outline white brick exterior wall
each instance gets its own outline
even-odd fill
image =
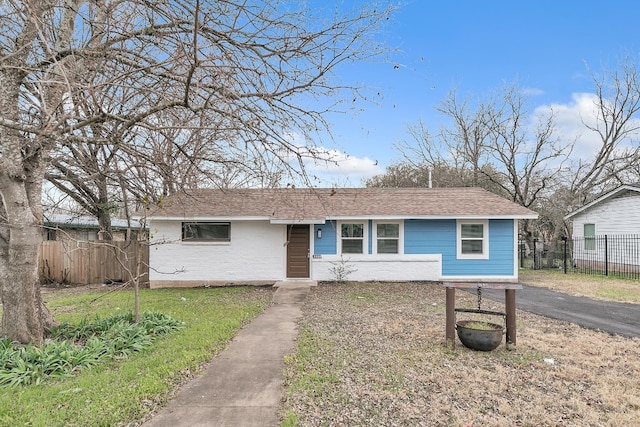
[[[346,280],[363,281],[427,281],[431,280],[436,281],[441,279],[441,272],[442,268],[441,255],[372,255],[344,256],[345,267],[356,270],[347,276]],[[323,255],[321,259],[316,258],[312,260],[311,273],[314,280],[336,280],[335,268],[341,266],[341,257],[334,255]]]
[[[151,223],[152,245],[150,249],[150,279],[152,286],[154,281],[168,281],[195,282],[193,286],[210,281],[274,281],[284,279],[286,269],[285,225],[273,225],[265,221],[231,221],[231,238],[229,243],[181,242],[181,221],[163,221],[155,220]]]

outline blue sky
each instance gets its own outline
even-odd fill
[[[396,13],[390,25],[380,37],[385,39],[388,47],[397,49],[388,62],[364,63],[341,70],[340,79],[363,85],[382,95],[375,104],[362,104],[364,111],[356,115],[330,116],[335,145],[325,144],[326,148],[346,153],[350,156],[338,170],[320,171],[326,179],[322,184],[359,186],[362,179],[384,171],[385,167],[400,159],[400,155],[393,145],[409,139],[406,128],[422,120],[435,132],[446,120],[434,109],[455,88],[460,97],[482,97],[503,84],[516,82],[530,97],[532,111],[544,112],[552,107],[558,120],[559,133],[569,136],[580,134],[584,145],[594,144],[579,121],[590,109],[594,85],[586,65],[598,73],[605,67],[613,68],[625,54],[637,55],[640,42],[639,18],[640,4],[634,1],[492,0],[464,0],[452,1],[408,0]]]

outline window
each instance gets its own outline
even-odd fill
[[[46,228],[46,235],[45,240],[50,241],[55,241],[57,237],[57,229],[53,228]]]
[[[595,224],[583,224],[584,246],[584,250],[596,250],[595,231]]]
[[[230,222],[184,222],[182,225],[182,241],[195,241],[218,242],[230,242]]]
[[[400,225],[396,223],[387,223],[385,224],[376,224],[377,253],[382,254],[399,254]]]
[[[98,240],[98,232],[94,230],[79,230],[77,236],[78,234],[78,239],[82,241],[94,241]]]
[[[458,258],[479,259],[488,259],[488,221],[462,221],[458,223],[458,237],[457,250]]]
[[[362,254],[364,245],[364,224],[360,223],[343,223],[341,226],[341,234],[342,254]]]

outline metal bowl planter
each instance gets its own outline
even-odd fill
[[[479,351],[491,351],[495,349],[501,344],[504,327],[495,323],[465,320],[456,322],[457,333],[461,342],[468,348]],[[477,328],[480,324],[483,328]]]

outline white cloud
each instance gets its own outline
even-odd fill
[[[289,133],[285,136],[295,148],[296,153],[301,156],[304,169],[312,185],[319,187],[329,187],[333,186],[344,187],[357,187],[362,185],[362,181],[375,175],[384,173],[385,169],[376,161],[366,157],[357,157],[335,149],[331,149],[320,146],[306,144],[303,136],[297,133]],[[283,157],[289,161],[291,168],[295,170],[300,170],[299,159],[293,152],[286,152]],[[293,184],[305,186],[310,183],[295,179]]]
[[[572,95],[572,101],[566,104],[561,104],[555,103],[548,105],[544,105],[537,107],[534,111],[534,116],[545,116],[552,112],[555,120],[557,134],[561,141],[566,141],[567,144],[576,141],[572,157],[577,158],[585,159],[589,158],[595,154],[601,144],[598,134],[588,129],[584,124],[595,125],[597,116],[597,111],[595,102],[597,99],[595,94],[587,93],[576,93]]]
[[[333,185],[344,186],[359,186],[363,180],[384,172],[384,170],[377,162],[366,157],[357,157],[332,149],[316,148],[313,151],[320,156],[323,160],[309,159],[305,160],[305,167],[309,175],[317,178],[320,186],[329,186]]]

